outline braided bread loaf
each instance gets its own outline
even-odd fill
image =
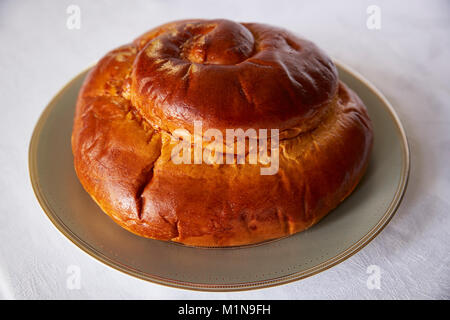
[[[339,80],[336,68],[330,58],[312,43],[285,30],[263,24],[237,23],[226,20],[188,20],[169,23],[147,32],[131,43],[109,52],[89,73],[79,94],[74,122],[72,141],[75,168],[82,185],[103,210],[122,227],[141,236],[199,246],[230,246],[250,244],[281,237],[301,231],[315,224],[353,191],[367,167],[373,138],[371,123],[362,101]],[[172,151],[178,140],[173,138],[178,129],[201,137],[205,132],[195,133],[195,122],[201,122],[203,130],[214,129],[225,134],[228,129],[257,130],[266,129],[276,132],[277,172],[263,176],[260,170],[266,163],[176,163],[172,159]],[[235,153],[232,145],[225,153]]]

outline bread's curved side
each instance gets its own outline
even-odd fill
[[[334,107],[334,111],[322,125],[312,132],[290,139],[280,141],[280,159],[279,170],[276,175],[260,175],[260,165],[209,165],[205,164],[191,165],[176,165],[170,159],[170,139],[166,139],[160,157],[153,168],[153,177],[142,193],[143,203],[142,220],[152,221],[161,217],[172,225],[175,236],[172,240],[192,245],[205,246],[228,246],[248,244],[281,237],[301,231],[313,225],[333,209],[352,192],[362,177],[368,164],[372,140],[371,125],[364,107],[354,94],[341,84],[339,100]]]

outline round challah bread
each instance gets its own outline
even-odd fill
[[[333,209],[353,191],[366,170],[373,141],[372,126],[365,107],[356,94],[339,81],[336,67],[327,55],[311,42],[300,38],[283,29],[256,23],[238,23],[226,20],[185,20],[166,24],[149,31],[132,42],[107,53],[89,73],[80,91],[76,107],[72,139],[75,169],[83,186],[104,212],[125,229],[141,236],[199,246],[232,246],[256,243],[296,233],[312,226]],[[236,141],[223,143],[225,156],[231,154],[232,163],[213,162],[205,152],[203,162],[194,161],[195,155],[189,154],[189,162],[173,162],[173,150],[180,140],[179,131],[201,140],[201,147],[209,148],[203,139],[210,128],[226,136],[229,129],[258,132],[267,131],[266,155],[274,158],[271,165],[267,160],[254,163],[237,161]],[[262,175],[262,169],[270,167],[275,161],[276,165],[274,172]],[[242,159],[249,160],[250,146]],[[202,132],[195,131],[197,123],[201,123]],[[249,135],[243,145],[251,144]]]

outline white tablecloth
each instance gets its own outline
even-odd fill
[[[2,103],[0,118],[0,297],[22,299],[134,298],[141,299],[244,299],[389,298],[450,298],[449,250],[450,244],[450,61],[450,1],[304,1],[193,1],[72,1],[0,1],[0,95]],[[105,266],[84,253],[58,232],[40,208],[29,183],[27,158],[30,136],[39,115],[56,92],[75,75],[101,57],[106,51],[129,41],[148,29],[168,21],[190,17],[210,18],[221,17],[241,21],[256,21],[282,26],[313,40],[331,55],[356,69],[376,85],[394,105],[407,131],[412,153],[412,168],[408,190],[399,211],[381,234],[363,250],[339,265],[307,279],[278,287],[237,293],[214,293],[194,292],[166,287],[139,280]],[[67,7],[71,4],[78,5],[81,11],[80,29],[67,29]],[[381,29],[368,29],[366,24],[368,17],[367,6],[376,4],[381,11]],[[369,289],[366,283],[368,265],[376,265],[381,269],[380,289]],[[73,269],[80,270],[80,288],[66,285]]]

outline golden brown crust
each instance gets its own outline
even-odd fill
[[[299,38],[284,30],[261,24],[241,24],[225,20],[195,20],[172,24],[156,37],[149,39],[147,35],[142,36],[148,43],[137,40],[142,46],[136,58],[132,74],[132,102],[150,122],[168,131],[182,127],[192,131],[193,120],[202,119],[204,126],[218,129],[231,128],[275,128],[283,130],[300,124],[306,128],[310,120],[326,106],[336,94],[337,86],[337,72],[334,65],[328,57],[311,42]]]
[[[229,246],[255,243],[299,232],[316,223],[353,191],[367,167],[373,137],[370,119],[362,102],[349,88],[338,82],[336,69],[330,59],[311,43],[280,29],[260,24],[240,24],[223,20],[192,20],[171,23],[150,31],[131,43],[110,52],[90,72],[80,92],[76,110],[72,140],[75,168],[83,186],[105,212],[124,228],[142,236],[200,246]],[[192,132],[193,120],[202,120],[204,128],[275,128],[280,130],[279,171],[274,175],[260,175],[260,165],[174,164],[170,157],[174,143],[170,136],[174,129],[184,128]]]

